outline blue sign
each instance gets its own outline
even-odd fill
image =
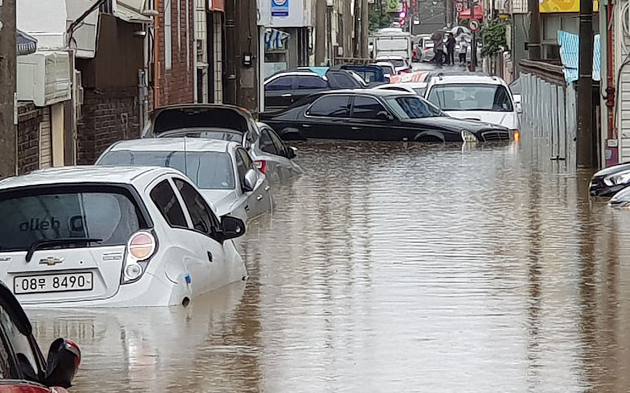
[[[271,0],[272,16],[277,17],[288,17],[289,15],[289,0]]]

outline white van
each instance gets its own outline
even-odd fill
[[[451,116],[464,119],[478,120],[484,122],[500,125],[509,128],[514,133],[520,133],[520,121],[518,115],[521,111],[520,102],[516,102],[506,82],[496,76],[470,75],[436,76],[429,82],[425,98]]]

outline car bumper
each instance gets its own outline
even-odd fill
[[[74,301],[70,300],[33,303],[35,302],[21,301],[18,294],[18,299],[25,308],[70,308],[93,307],[140,307],[167,306],[180,305],[186,297],[192,301],[192,291],[191,284],[187,283],[184,276],[178,277],[177,282],[170,281],[166,276],[160,277],[146,272],[143,277],[136,282],[122,285],[119,286],[119,290],[111,297],[104,299]]]

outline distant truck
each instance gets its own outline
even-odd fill
[[[372,58],[382,58],[401,57],[410,63],[412,61],[413,51],[412,38],[410,34],[397,29],[383,29],[369,38],[372,43]]]

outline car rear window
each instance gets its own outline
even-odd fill
[[[121,150],[105,153],[99,160],[96,165],[121,165],[144,166],[157,166],[174,168],[184,173],[201,189],[235,189],[235,181],[232,161],[228,153],[220,152],[194,152],[172,151],[139,151]]]
[[[34,188],[0,193],[0,216],[4,218],[0,230],[0,251],[19,251],[28,250],[33,243],[40,241],[74,238],[89,238],[100,239],[100,241],[87,244],[93,246],[125,245],[135,231],[147,228],[147,222],[128,190],[122,187],[97,187],[67,186],[65,187]]]

